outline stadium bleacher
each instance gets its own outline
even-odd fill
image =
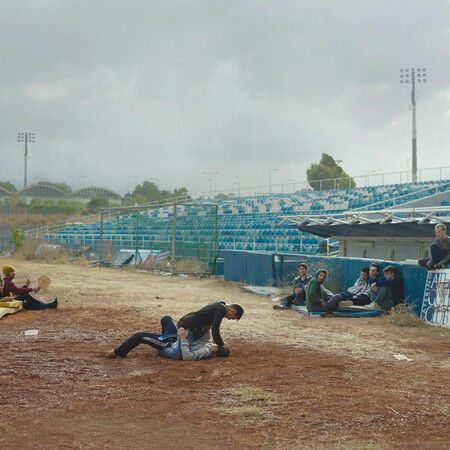
[[[431,191],[448,190],[448,180],[427,182],[409,183],[320,191],[309,190],[287,194],[270,194],[247,197],[240,197],[212,200],[196,200],[193,204],[200,205],[217,204],[218,234],[219,249],[254,250],[276,252],[297,252],[305,254],[314,254],[318,252],[321,239],[306,233],[302,233],[286,224],[279,225],[279,216],[310,214],[336,214],[355,209],[382,209],[429,196]],[[144,211],[142,215],[151,225],[139,225],[140,230],[136,234],[136,222],[134,214],[121,215],[104,223],[103,232],[103,239],[121,247],[136,247],[136,235],[138,234],[138,248],[157,248],[162,242],[170,244],[172,237],[172,222],[173,206]],[[184,205],[177,205],[177,239],[186,242],[211,242],[211,231],[216,226],[210,222],[215,219],[211,216],[203,216],[200,212],[193,216],[183,215]],[[44,236],[48,240],[59,244],[90,245],[100,242],[100,222],[66,227],[62,231]]]

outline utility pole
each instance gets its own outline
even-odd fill
[[[34,143],[35,141],[35,133],[25,132],[23,133],[19,132],[18,135],[18,142],[24,142],[24,188],[28,187],[27,186],[27,169],[28,149],[28,143]]]
[[[411,93],[411,99],[412,121],[412,181],[413,183],[417,182],[417,140],[416,117],[416,93],[415,86],[416,82],[419,83],[427,83],[427,73],[426,68],[407,68],[405,69],[400,69],[400,83],[404,83],[409,84],[410,82],[412,86]]]

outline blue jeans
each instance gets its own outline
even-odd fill
[[[360,306],[367,305],[370,303],[370,299],[368,295],[366,294],[361,294],[359,295],[355,298],[352,297],[355,295],[347,291],[338,294],[341,295],[343,301],[350,300],[352,300],[354,305]]]
[[[322,307],[309,312],[327,312],[335,310],[337,310],[340,301],[342,301],[342,298],[340,294],[337,294],[332,297],[325,303],[324,303]]]
[[[392,309],[393,303],[393,297],[392,288],[384,286],[382,288],[378,287],[378,292],[376,293],[371,290],[370,293],[370,300],[378,304],[383,310],[388,311]]]
[[[434,265],[439,263],[445,256],[445,254],[439,246],[435,243],[434,243],[430,246],[430,250],[431,256],[428,260],[428,258],[419,259],[418,262],[419,265],[425,268],[428,268],[434,266]]]
[[[300,305],[305,305],[305,295],[303,291],[302,293],[298,294],[291,294],[285,297],[281,300],[281,305],[286,307],[290,307],[292,305],[293,301],[297,301]]]

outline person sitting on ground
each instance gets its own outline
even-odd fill
[[[239,320],[245,312],[240,305],[234,304],[229,305],[224,302],[216,302],[208,305],[196,312],[189,313],[181,318],[177,327],[170,316],[166,316],[161,320],[162,328],[162,334],[143,332],[136,333],[115,349],[108,352],[107,357],[119,356],[125,358],[131,350],[141,344],[146,344],[156,348],[161,356],[173,359],[202,359],[215,354],[219,356],[229,356],[231,352],[231,346],[222,340],[219,329],[221,322],[224,317],[230,320]],[[211,329],[214,340],[215,346],[211,343]]]
[[[368,282],[369,278],[369,267],[363,267],[360,272],[360,276],[353,285],[347,291],[338,293],[333,297],[340,296],[340,307],[348,307],[354,305],[366,305],[370,303],[369,294],[370,286]]]
[[[430,251],[430,257],[421,259],[418,260],[419,265],[428,269],[429,270],[439,269],[446,266],[450,261],[450,238],[446,234],[447,228],[445,224],[440,223],[435,225],[435,234],[436,238],[435,242],[431,244]]]
[[[10,296],[5,295],[5,294],[3,291],[3,289],[4,283],[2,278],[0,278],[0,301],[3,302],[9,302],[14,301],[14,298]]]
[[[389,311],[394,306],[402,302],[403,292],[403,281],[397,274],[396,269],[392,266],[387,266],[383,271],[385,279],[379,279],[371,284],[370,298],[371,303],[365,307],[368,309]]]
[[[306,304],[306,299],[305,292],[307,284],[312,280],[311,275],[307,274],[308,267],[307,264],[302,262],[298,267],[299,274],[293,281],[293,293],[283,298],[280,305],[274,305],[273,308],[276,309],[289,309],[293,305],[298,306]],[[274,297],[273,301],[277,301],[279,299]]]
[[[53,302],[47,304],[34,298],[30,293],[32,292],[36,293],[41,289],[38,285],[35,289],[30,287],[30,280],[28,279],[23,287],[19,288],[13,281],[16,275],[15,268],[11,266],[7,265],[3,267],[4,279],[3,292],[5,296],[9,295],[14,297],[14,300],[19,300],[23,301],[23,308],[26,310],[56,309],[58,305],[58,301],[57,297]]]
[[[308,283],[306,291],[306,304],[308,312],[328,312],[337,309],[341,300],[340,296],[336,296],[330,297],[326,294],[325,298],[329,298],[328,301],[324,302],[324,293],[321,287],[325,280],[328,274],[327,270],[323,269],[319,269],[316,273],[313,279]]]

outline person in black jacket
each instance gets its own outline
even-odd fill
[[[130,351],[141,344],[146,344],[157,349],[160,355],[172,359],[202,359],[210,356],[214,353],[220,356],[228,356],[232,353],[230,345],[224,342],[220,334],[220,327],[223,317],[232,320],[239,320],[245,312],[240,305],[234,304],[227,305],[223,302],[214,302],[199,310],[183,316],[176,326],[170,316],[166,316],[161,319],[162,333],[155,333],[140,331],[136,333],[116,348],[107,352],[105,356],[109,358],[119,357],[125,358]],[[211,344],[211,332],[215,344]]]
[[[371,285],[370,297],[371,303],[365,307],[368,309],[381,310],[389,311],[394,306],[402,302],[403,300],[403,281],[397,274],[396,269],[392,266],[387,266],[383,271],[385,278],[374,281]]]
[[[220,332],[220,326],[223,318],[230,320],[239,320],[242,316],[244,312],[243,308],[237,304],[227,304],[224,302],[214,302],[195,312],[192,312],[182,317],[177,324],[178,328],[184,328],[187,333],[187,339],[191,342],[203,336],[207,332],[211,330],[214,343],[220,348],[223,347],[226,351],[231,352],[231,348],[222,338]]]

